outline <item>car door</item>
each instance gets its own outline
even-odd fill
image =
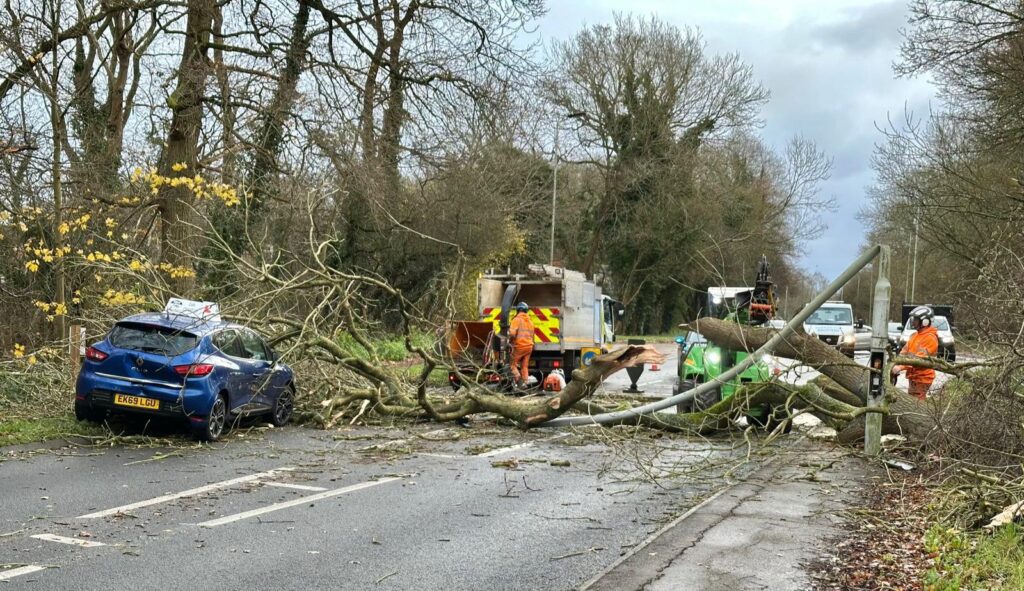
[[[241,342],[250,363],[250,385],[253,404],[265,407],[270,407],[277,394],[274,384],[273,359],[269,348],[260,336],[250,329],[238,329]]]
[[[253,402],[252,375],[254,369],[238,333],[235,329],[225,329],[213,335],[212,343],[237,367],[228,372],[227,385],[229,393],[229,411],[243,410]]]

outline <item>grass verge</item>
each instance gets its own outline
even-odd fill
[[[629,339],[643,339],[647,344],[664,343],[670,343],[675,342],[675,338],[683,333],[677,334],[645,335],[616,335],[616,344],[626,344]]]
[[[16,419],[0,422],[0,446],[16,445],[60,438],[73,435],[90,436],[100,436],[105,434],[105,430],[101,426],[89,423],[76,421],[71,415],[24,419]]]
[[[435,368],[428,377],[427,382],[428,386],[433,387],[442,387],[448,385],[448,373],[447,369],[441,368]],[[405,369],[405,378],[410,381],[418,380],[423,368],[423,363],[409,365]]]
[[[984,532],[966,532],[937,525],[930,528],[925,537],[925,547],[934,558],[934,565],[925,575],[923,583],[925,591],[953,591],[981,589],[992,590],[1024,590],[1024,529],[1014,523],[1000,528],[991,534]]]

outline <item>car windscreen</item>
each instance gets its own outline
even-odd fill
[[[819,308],[806,320],[806,324],[815,325],[849,325],[853,323],[852,309],[847,308]]]
[[[128,323],[119,323],[113,327],[108,337],[110,344],[118,348],[162,354],[171,357],[180,355],[196,347],[199,339],[196,335],[176,329],[151,325]]]

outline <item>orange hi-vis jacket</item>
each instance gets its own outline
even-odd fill
[[[512,320],[510,324],[510,340],[514,349],[522,349],[533,348],[535,328],[529,317],[528,312],[519,312]]]
[[[921,357],[937,357],[939,341],[937,331],[934,325],[922,328],[912,335],[899,354]],[[907,377],[909,381],[931,384],[935,378],[935,370],[928,368],[907,367]]]

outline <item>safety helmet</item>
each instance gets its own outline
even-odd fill
[[[918,319],[920,327],[926,327],[931,325],[934,317],[934,311],[929,306],[918,306],[911,311],[909,315],[909,319]]]
[[[517,311],[521,312],[525,312],[529,310],[529,305],[525,302],[519,302],[516,307]]]

